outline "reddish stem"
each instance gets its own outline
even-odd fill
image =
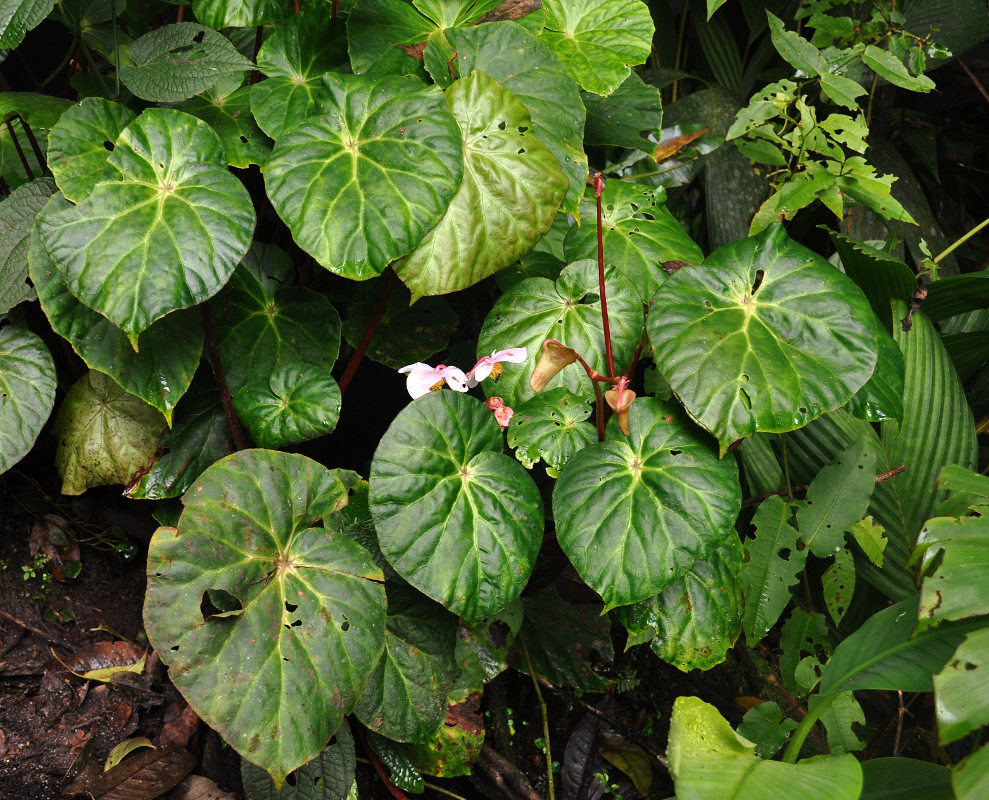
[[[596,203],[597,244],[599,288],[604,337],[608,371],[611,380],[615,380],[616,376],[611,338],[610,325],[607,307],[604,270],[603,231],[603,226],[601,196],[604,185],[604,180],[601,172],[596,172],[593,177],[593,186]]]
[[[211,320],[208,304],[201,304],[204,331],[224,411],[227,418],[236,450],[247,449],[248,444],[245,438],[234,408],[220,359]]]
[[[180,4],[178,8],[176,22],[181,24],[184,20],[184,12],[185,6]]]
[[[362,337],[349,361],[345,370],[338,383],[342,395],[346,390],[363,358],[376,330],[378,324],[397,281],[397,276],[395,271],[391,272]]]
[[[392,796],[397,800],[408,800],[407,796],[392,782],[376,752],[370,746],[363,728],[355,723],[351,725],[351,729],[356,733],[356,737],[359,741],[376,773]]]

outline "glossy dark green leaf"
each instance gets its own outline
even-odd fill
[[[576,86],[561,64],[538,38],[515,22],[505,21],[448,30],[445,38],[457,53],[456,68],[460,76],[467,76],[476,68],[500,83],[525,105],[530,114],[534,132],[555,156],[558,165],[570,182],[561,209],[575,214],[582,194],[587,173],[587,159],[583,147],[585,112]]]
[[[630,67],[644,62],[650,53],[654,29],[648,7],[636,0],[545,0],[542,7],[545,15],[542,39],[565,67],[575,82],[588,91],[607,96],[617,89],[630,73]]]
[[[399,789],[414,793],[422,793],[425,789],[423,777],[419,771],[411,762],[403,745],[392,741],[369,730],[367,736],[368,743],[381,760],[382,764],[387,768],[391,780]]]
[[[585,399],[574,395],[561,386],[538,394],[514,409],[515,413],[507,431],[507,441],[509,446],[515,449],[515,457],[529,469],[542,458],[550,469],[558,471],[563,468],[568,459],[581,449],[597,440],[597,434],[593,425],[587,421],[591,413],[591,406]]]
[[[643,302],[648,302],[667,276],[662,270],[662,262],[675,260],[697,265],[703,258],[703,252],[690,238],[665,206],[665,191],[649,186],[616,180],[606,183],[601,199],[602,208],[603,241],[606,263],[614,265],[632,280]],[[596,206],[592,191],[588,188],[580,209],[581,225],[571,227],[565,239],[565,254],[568,261],[597,259]]]
[[[12,123],[9,129],[6,124],[0,125],[0,173],[10,188],[16,188],[35,179],[45,171],[44,155],[47,145],[47,130],[32,126],[32,130],[42,155],[39,161],[31,146],[22,123],[18,120]]]
[[[276,449],[310,440],[331,433],[337,425],[341,407],[341,392],[330,372],[330,365],[293,362],[280,362],[271,373],[254,372],[252,377],[240,386],[233,395],[233,404],[238,416],[260,447]]]
[[[862,762],[862,768],[864,781],[860,800],[913,800],[918,797],[922,797],[926,800],[954,800],[955,796],[951,788],[951,769],[942,765],[910,758],[874,758]]]
[[[187,99],[213,86],[224,76],[253,69],[253,63],[240,54],[229,40],[220,33],[197,23],[183,22],[161,27],[143,35],[132,43],[129,50],[130,64],[121,66],[119,73],[122,83],[138,97],[153,102],[174,102]]]
[[[235,272],[224,292],[212,302],[213,322],[218,342],[219,353],[229,387],[234,393],[257,376],[271,376],[280,364],[294,362],[314,365],[329,371],[335,361],[340,347],[340,322],[336,311],[325,297],[305,288],[291,285],[295,268],[286,253],[275,246],[255,243]]]
[[[254,27],[279,22],[292,14],[292,3],[288,0],[193,0],[192,9],[197,19],[203,24],[216,29],[227,27]]]
[[[554,339],[579,352],[592,368],[602,373],[607,371],[602,328],[597,265],[593,260],[570,263],[555,282],[544,278],[530,278],[515,284],[498,299],[487,316],[478,339],[478,356],[488,355],[497,350],[523,346],[528,348],[529,360],[522,364],[505,364],[503,374],[492,391],[503,397],[507,405],[514,407],[534,396],[529,380],[545,339]],[[642,305],[634,286],[620,271],[609,267],[604,274],[615,364],[628,364],[642,333]],[[571,364],[563,369],[545,388],[563,387],[576,396],[590,399],[594,397],[593,388],[580,364]]]
[[[639,629],[639,637],[643,635],[642,628],[648,628],[650,648],[664,661],[687,673],[694,669],[707,670],[723,662],[742,629],[742,595],[739,575],[742,565],[743,549],[738,537],[732,535],[706,557],[695,561],[689,571],[652,598],[619,610],[619,618],[630,630]]]
[[[180,104],[179,108],[209,124],[221,139],[229,166],[247,169],[252,164],[263,165],[271,151],[272,144],[266,135],[260,130],[251,113],[251,100],[252,86],[225,87],[223,91],[219,91],[220,85]]]
[[[514,262],[532,248],[552,226],[567,189],[567,179],[557,165],[555,156],[534,134],[528,109],[507,89],[479,70],[456,82],[446,92],[447,106],[459,125],[463,139],[463,180],[444,214],[409,256],[395,266],[396,273],[410,289],[414,300],[425,295],[442,294],[466,288]]]
[[[251,800],[349,800],[356,770],[356,762],[353,738],[348,725],[345,721],[334,734],[330,745],[311,761],[301,767],[296,774],[294,785],[284,785],[278,791],[268,772],[246,760],[241,760],[241,777],[246,795]]]
[[[63,195],[74,203],[79,203],[89,195],[102,177],[108,159],[120,134],[138,116],[130,108],[100,97],[88,97],[69,108],[58,120],[49,135],[48,164]]]
[[[536,675],[543,677],[558,686],[570,686],[582,691],[603,692],[611,682],[594,668],[612,664],[614,657],[609,618],[602,614],[601,604],[571,603],[563,599],[555,587],[551,586],[523,599],[524,615],[520,636],[522,644],[516,646],[520,651],[524,645]],[[529,673],[528,662],[521,652],[515,665],[522,672]]]
[[[838,253],[845,273],[856,282],[865,294],[878,318],[882,321],[887,332],[891,332],[899,320],[893,320],[889,304],[892,299],[907,300],[916,285],[916,277],[904,262],[887,253],[833,231],[831,237]]]
[[[38,26],[47,17],[54,7],[56,0],[6,0],[0,8],[0,48],[7,49],[14,49],[22,41],[27,32]]]
[[[24,301],[34,299],[37,295],[28,280],[28,247],[36,216],[46,204],[55,189],[55,183],[49,178],[44,178],[19,187],[0,203],[0,320],[13,307]]]
[[[328,73],[322,78],[327,95],[321,113],[283,133],[265,167],[265,181],[269,198],[301,247],[328,269],[347,278],[366,279],[379,274],[390,261],[408,254],[443,216],[459,185],[463,170],[460,131],[438,87],[424,87],[414,79],[391,76],[365,76]]]
[[[369,729],[394,741],[428,742],[433,739],[445,719],[447,708],[447,691],[457,672],[454,656],[457,623],[456,618],[416,591],[404,587],[388,587],[388,608],[384,655],[371,677],[355,710],[356,715]]]
[[[71,102],[62,98],[34,92],[5,92],[0,95],[0,123],[20,117],[32,127],[36,126],[47,129],[52,128],[64,112],[71,106]]]
[[[668,278],[654,298],[646,325],[659,367],[693,418],[718,437],[722,455],[733,441],[759,431],[781,432],[795,429],[848,401],[867,381],[875,369],[877,320],[864,296],[848,278],[810,251],[789,239],[780,225],[773,225],[760,235],[727,245],[710,256],[702,266],[683,268]]]
[[[755,753],[761,758],[771,758],[779,751],[789,738],[797,723],[787,717],[783,717],[779,705],[774,701],[767,701],[748,709],[737,729],[737,734],[746,738],[755,745]]]
[[[593,145],[610,145],[652,152],[661,137],[663,113],[660,92],[656,87],[646,83],[633,71],[612,94],[605,98],[586,92],[581,95],[587,110],[587,119],[585,143]]]
[[[129,484],[135,476],[151,464],[167,426],[160,412],[125,391],[109,377],[97,371],[91,371],[74,383],[62,403],[55,421],[54,433],[58,441],[54,462],[62,478],[62,494],[77,495],[92,487],[119,484]]]
[[[863,387],[853,396],[847,408],[854,416],[876,422],[888,419],[902,419],[903,413],[904,369],[903,355],[892,336],[881,326],[877,328],[877,361],[873,374]]]
[[[11,324],[0,328],[0,473],[4,472],[29,452],[51,412],[54,402],[56,383],[55,367],[50,353],[40,338],[28,330]]]
[[[169,677],[200,716],[246,759],[266,769],[279,786],[288,773],[320,754],[346,714],[353,710],[382,653],[385,635],[385,599],[381,573],[365,550],[344,535],[313,525],[347,503],[347,490],[338,475],[305,457],[272,451],[243,450],[206,469],[186,496],[178,528],[159,528],[150,545],[144,619],[150,641],[169,668]],[[207,601],[211,592],[225,592],[239,608],[221,614]],[[299,713],[306,708],[319,708],[319,714]]]
[[[196,310],[181,310],[168,315],[154,323],[139,336],[139,351],[135,352],[124,333],[103,316],[77,300],[42,245],[38,227],[32,232],[29,252],[31,279],[37,290],[40,303],[54,331],[64,337],[90,368],[108,374],[125,390],[160,411],[170,425],[174,408],[189,386],[199,364],[203,346],[203,334],[200,315]],[[48,210],[55,211],[70,206],[63,198],[57,196],[48,203]]]
[[[122,132],[107,162],[104,178],[80,204],[62,211],[46,214],[39,222],[43,245],[63,275],[72,294],[119,326],[135,346],[139,335],[156,320],[177,309],[195,305],[209,298],[223,286],[249,247],[255,223],[254,210],[246,189],[227,169],[222,147],[211,127],[191,116],[171,109],[149,108]]]
[[[519,595],[531,572],[542,539],[543,511],[538,489],[521,464],[502,453],[502,433],[489,409],[471,396],[450,391],[438,391],[414,400],[397,416],[381,440],[372,461],[370,499],[382,551],[401,576],[424,593],[472,623],[497,612]]]
[[[346,62],[346,55],[341,24],[315,11],[293,16],[278,27],[259,49],[257,59],[258,69],[267,76],[266,80],[257,82],[250,90],[251,109],[260,128],[276,141],[285,130],[299,123],[317,111],[326,94],[321,77],[326,72]]]
[[[989,305],[989,278],[983,271],[964,275],[949,275],[928,285],[928,294],[922,307],[926,315],[934,322],[969,311],[985,308]]]
[[[413,67],[412,63],[401,65],[405,62],[414,62],[414,58],[400,48],[426,41],[429,34],[438,27],[409,3],[398,0],[357,0],[348,18],[348,44],[352,68],[355,73],[376,72],[409,72]]]
[[[612,421],[605,442],[587,446],[568,461],[553,490],[553,506],[559,543],[585,582],[602,596],[607,608],[639,602],[662,591],[689,570],[696,559],[706,557],[729,537],[742,500],[734,459],[719,460],[705,436],[681,416],[675,407],[651,398],[638,398],[629,410],[629,437],[623,436]]]

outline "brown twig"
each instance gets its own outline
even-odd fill
[[[5,611],[0,610],[0,615],[27,631],[37,635],[45,641],[59,646],[72,652],[78,649],[74,645],[58,637],[44,631],[12,615]]]
[[[230,428],[236,450],[247,449],[248,445],[234,408],[220,359],[211,320],[208,304],[201,304],[204,331],[216,380],[221,396],[221,400]]]
[[[785,496],[789,493],[785,490],[778,490],[743,499],[742,505],[749,505],[758,503],[772,496]],[[875,483],[882,483],[899,474],[907,470],[907,465],[902,465],[879,474],[875,478]],[[804,492],[808,491],[809,485],[793,486],[793,494]]]
[[[350,383],[358,367],[364,356],[376,330],[378,324],[397,281],[397,274],[393,270],[389,276],[376,305],[362,337],[350,359],[345,370],[338,383],[342,395]]]
[[[989,93],[983,85],[969,68],[960,58],[956,57],[955,60],[961,66],[984,99],[989,103]]]

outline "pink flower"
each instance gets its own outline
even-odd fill
[[[504,404],[503,398],[494,396],[487,399],[483,404],[493,412],[498,423],[502,430],[506,430],[514,414],[514,410]]]
[[[500,362],[523,363],[528,359],[527,347],[508,349],[494,352],[491,356],[482,357],[468,374],[468,386],[473,387],[490,376]],[[500,376],[501,367],[499,365],[495,377]]]
[[[417,362],[413,364],[405,366],[398,371],[402,373],[408,373],[407,380],[407,389],[412,398],[415,399],[430,392],[435,388],[440,388],[444,381],[453,390],[463,392],[468,391],[468,379],[461,369],[454,366],[439,365],[433,368],[427,364]]]

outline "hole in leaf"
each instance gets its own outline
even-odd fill
[[[113,142],[109,140],[104,140],[103,145],[104,149],[109,152],[113,152],[115,146]]]
[[[518,130],[520,134],[524,134],[529,128],[526,126],[520,126],[519,125]]]
[[[179,651],[179,646],[177,645],[170,647],[170,651],[175,652]]]
[[[751,291],[753,295],[757,292],[761,285],[763,281],[764,277],[764,270],[758,269],[756,272],[755,280],[752,286],[752,290]]]
[[[671,449],[669,452],[671,456],[676,456],[682,453],[682,451],[678,449]]]
[[[298,609],[298,605],[285,601],[285,608],[290,614]]]
[[[973,671],[977,669],[978,665],[971,662],[966,662],[965,665],[965,670],[968,671]]]
[[[240,137],[241,142],[246,144],[248,141],[247,137],[242,135]]]
[[[743,389],[739,388],[738,392],[740,400],[746,409],[751,409],[751,399],[748,393]]]
[[[523,154],[525,153],[525,149],[523,148],[518,148],[520,149],[516,152],[519,154]]]
[[[505,121],[503,120],[498,123],[498,128],[503,131],[506,130],[507,125]]]
[[[294,787],[297,785],[297,776],[295,772],[293,772],[286,776],[285,781],[286,785]]]
[[[799,409],[798,409],[800,413],[804,414],[808,413],[808,409],[805,407],[799,407]]]
[[[340,628],[342,632],[347,632],[350,628],[350,624],[348,620],[346,619],[345,618],[340,627]]]
[[[196,34],[193,38],[193,42],[198,44],[203,42],[204,37],[206,31],[202,30]]]
[[[780,558],[785,561],[789,561],[790,555],[791,552],[789,548],[782,548],[777,552]]]

